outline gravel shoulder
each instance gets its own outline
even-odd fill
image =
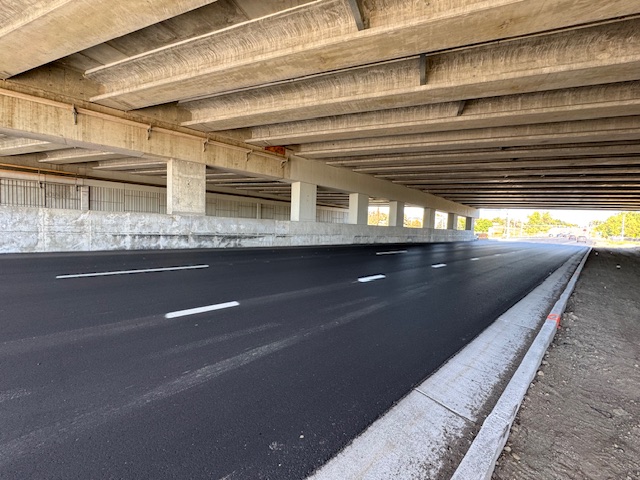
[[[640,249],[600,249],[592,250],[567,306],[561,326],[525,399],[515,421],[506,447],[498,461],[492,480],[561,479],[605,479],[640,480]]]

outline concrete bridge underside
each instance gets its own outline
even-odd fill
[[[292,221],[314,221],[316,205],[349,210],[348,223],[366,224],[366,206],[371,202],[389,203],[391,226],[400,226],[404,206],[425,207],[425,227],[432,227],[436,210],[450,214],[449,228],[464,216],[470,229],[479,207],[640,209],[640,0],[435,0],[199,0],[143,2],[129,1],[69,0],[62,2],[7,0],[0,11],[0,171],[86,180],[106,180],[167,187],[167,214],[204,215],[206,192],[290,203]]]

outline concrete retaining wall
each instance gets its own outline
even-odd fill
[[[132,213],[66,210],[45,208],[9,207],[0,207],[0,253],[159,249],[247,247],[322,245],[413,242],[431,242],[472,240],[473,233],[469,231],[426,229],[412,229],[397,227],[379,227],[308,222],[222,218],[218,217]]]

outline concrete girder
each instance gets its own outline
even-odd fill
[[[97,170],[136,170],[150,168],[158,168],[163,167],[166,172],[167,159],[156,159],[146,158],[142,159],[136,158],[129,159],[125,158],[123,159],[119,159],[99,161],[97,165],[92,166],[92,169]]]
[[[486,148],[519,147],[541,145],[612,141],[640,141],[640,116],[630,116],[602,119],[507,127],[500,127],[459,131],[438,132],[434,133],[327,142],[303,144],[298,149],[299,154],[309,158],[334,158],[346,156],[408,153]]]
[[[35,139],[23,138],[13,138],[10,136],[0,138],[0,156],[6,156],[26,154],[62,149],[66,147],[63,145]]]
[[[406,172],[418,173],[425,172],[429,173],[438,172],[468,171],[475,172],[479,170],[486,171],[496,170],[501,171],[516,168],[522,169],[558,167],[566,168],[582,166],[629,165],[640,165],[640,156],[638,157],[605,157],[571,158],[565,159],[555,158],[539,160],[524,160],[516,159],[493,162],[492,161],[468,163],[462,162],[438,162],[430,164],[407,166],[393,166],[358,168],[352,170],[361,173],[381,174],[386,173],[392,174]]]
[[[495,171],[451,172],[415,173],[387,174],[376,175],[376,177],[391,180],[399,184],[409,184],[414,185],[421,181],[429,181],[429,179],[454,179],[458,178],[469,179],[501,178],[508,177],[530,177],[535,176],[546,179],[549,176],[557,176],[572,177],[586,175],[603,175],[612,174],[616,175],[633,174],[637,175],[640,174],[640,165],[629,165],[623,168],[607,167],[602,168],[598,167],[580,168],[554,168],[544,167],[536,169],[507,169]]]
[[[122,158],[122,155],[109,152],[96,151],[76,148],[70,149],[63,149],[40,154],[37,154],[37,161],[42,163],[61,164],[81,163],[111,159],[117,159]]]
[[[63,145],[119,153],[131,157],[158,159],[175,159],[198,163],[228,171],[291,183],[296,182],[306,182],[344,192],[360,192],[375,196],[457,213],[466,216],[476,216],[477,210],[386,181],[295,156],[284,157],[253,149],[247,146],[212,141],[198,136],[160,128],[149,128],[149,125],[82,108],[77,109],[75,116],[71,105],[0,89],[0,134],[14,135],[58,143]]]
[[[592,0],[557,0],[553,2],[542,0],[450,0],[446,2],[407,2],[403,0],[388,0],[379,4],[378,14],[369,19],[371,27],[358,32],[346,0],[320,0],[284,12],[161,48],[117,62],[86,71],[86,75],[104,86],[104,93],[93,98],[95,102],[123,109],[132,109],[188,98],[192,98],[367,64],[542,32],[632,15],[640,13],[640,3],[635,0],[609,0],[605,6],[594,6]],[[278,65],[278,68],[264,68],[265,64]],[[406,11],[406,16],[393,14]]]
[[[618,144],[596,144],[590,143],[586,145],[564,145],[542,146],[538,148],[524,148],[516,147],[492,149],[477,151],[464,151],[411,154],[379,155],[356,157],[325,161],[328,165],[357,168],[371,166],[420,165],[439,162],[443,163],[452,162],[481,162],[504,159],[523,158],[560,158],[615,155],[640,155],[640,143]]]
[[[592,183],[604,185],[611,182],[631,182],[635,181],[640,182],[640,173],[628,173],[623,175],[619,174],[615,175],[586,175],[579,178],[571,178],[560,176],[545,176],[541,179],[539,174],[529,177],[518,177],[512,178],[506,177],[484,178],[480,179],[471,177],[463,177],[452,179],[436,179],[418,180],[401,183],[410,185],[415,188],[419,188],[425,190],[443,185],[448,185],[469,186],[470,189],[479,184],[488,186],[520,184],[525,184],[529,183],[545,185],[554,184],[562,185],[575,183],[586,184]]]
[[[393,108],[454,101],[455,105],[435,109],[433,114],[438,118],[458,116],[459,101],[464,100],[640,79],[640,19],[502,43],[429,56],[428,82],[420,84],[420,57],[359,68],[308,79],[229,94],[182,104],[193,116],[182,125],[205,131],[215,131],[278,123]],[[375,113],[367,113],[367,118],[375,117]]]
[[[4,79],[106,41],[126,34],[210,3],[216,0],[155,0],[152,5],[146,0],[111,0],[107,2],[100,0],[28,0],[7,0],[2,3],[0,18],[0,78]],[[29,53],[25,55],[25,45],[29,46]]]
[[[463,130],[504,126],[594,119],[606,117],[640,115],[640,82],[635,81],[550,91],[479,99],[466,101],[463,113],[458,115],[460,102],[442,103],[327,117],[304,121],[258,126],[251,129],[251,138],[246,142],[257,145],[287,145],[334,140],[426,133],[453,130]]]

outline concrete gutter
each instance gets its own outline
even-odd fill
[[[526,393],[560,324],[561,317],[583,267],[591,251],[589,248],[559,299],[552,308],[543,326],[505,390],[491,413],[486,419],[468,451],[452,477],[452,480],[490,480],[492,476],[496,463],[507,441],[514,420]]]
[[[515,414],[557,327],[556,319],[560,316],[586,258],[580,250],[528,295],[501,316],[474,340],[379,419],[309,478],[315,480],[392,478],[396,479],[441,478],[458,468],[454,475],[455,480],[489,479],[495,462],[505,443]],[[497,399],[524,351],[528,351],[523,362],[497,403]],[[487,416],[494,404],[494,410]]]

